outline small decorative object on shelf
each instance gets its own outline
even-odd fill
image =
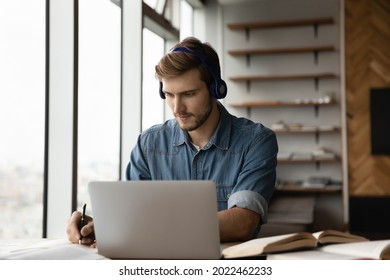
[[[287,128],[285,123],[283,122],[285,121],[280,120],[282,121],[278,121],[278,122],[271,125],[271,129],[275,131],[282,130],[286,130]]]
[[[331,184],[331,179],[332,178],[328,177],[312,176],[314,177],[310,177],[302,182],[302,187],[307,188],[323,188],[326,186]]]
[[[313,155],[311,153],[307,152],[295,152],[293,153],[292,154],[291,160],[292,159],[294,161],[308,160],[312,160],[313,159]]]
[[[284,160],[286,161],[291,159],[291,155],[292,155],[291,153],[283,152],[279,152],[277,156],[277,158],[280,162],[280,160]]]
[[[328,104],[333,103],[335,102],[334,97],[329,95],[325,95],[325,96],[319,98],[313,99],[295,99],[295,103],[300,104]]]
[[[336,157],[335,153],[325,148],[319,148],[311,153],[313,154],[313,155],[315,159],[335,159]]]

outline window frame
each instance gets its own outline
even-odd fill
[[[46,74],[45,151],[43,213],[43,238],[49,238],[64,237],[66,230],[65,222],[77,204],[77,133],[78,59],[78,0],[70,1],[63,0],[55,1],[46,0],[46,24],[47,28],[46,37]]]

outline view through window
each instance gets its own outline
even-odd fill
[[[79,98],[78,131],[78,209],[84,203],[89,204],[88,183],[95,180],[119,180],[120,128],[120,95],[121,35],[121,8],[110,1],[106,0],[79,0]],[[92,209],[88,206],[87,213]]]
[[[164,101],[159,96],[159,82],[155,76],[155,67],[158,62],[164,53],[164,39],[148,29],[144,28],[143,31],[143,71],[142,94],[142,130],[146,129],[153,125],[162,123],[164,119]]]
[[[0,238],[38,238],[42,236],[43,206],[44,135],[45,113],[45,0],[21,0],[17,1],[0,1],[0,129],[1,133],[0,146]]]
[[[166,119],[174,117],[173,116],[168,108],[167,112],[164,106],[165,102],[159,97],[159,82],[155,76],[155,66],[164,54],[165,52],[165,39],[146,28],[143,28],[143,64],[142,103],[142,131],[153,125],[161,123]],[[180,5],[180,37],[182,38],[193,35],[193,8],[185,0],[181,0]],[[164,1],[149,0],[143,2],[156,9]]]

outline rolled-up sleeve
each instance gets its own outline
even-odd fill
[[[248,209],[259,214],[261,217],[261,224],[267,223],[268,207],[268,202],[259,194],[253,191],[246,190],[242,190],[234,193],[231,195],[228,201],[228,208],[236,207]]]

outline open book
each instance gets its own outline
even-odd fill
[[[334,244],[317,248],[313,250],[299,251],[271,254],[267,255],[267,259],[272,260],[336,260],[371,259],[379,259],[390,260],[390,239],[385,240],[379,240],[359,242],[340,244]]]
[[[347,243],[363,241],[368,241],[366,238],[348,233],[334,230],[327,230],[313,233],[305,232],[301,232],[261,238],[250,240],[227,248],[223,250],[222,254],[225,259],[239,258],[266,255],[273,253],[307,249],[313,249],[322,245],[340,243]]]

